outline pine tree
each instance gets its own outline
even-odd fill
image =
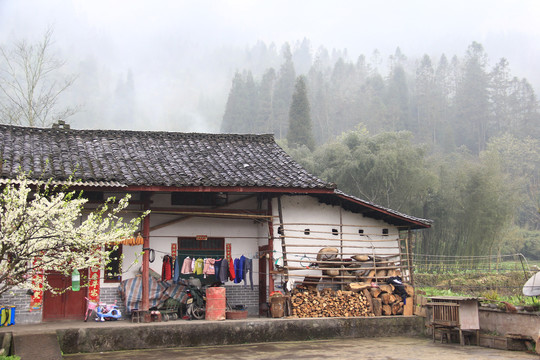
[[[307,146],[310,150],[314,150],[314,140],[312,132],[312,128],[309,101],[308,101],[306,85],[304,76],[299,76],[296,81],[295,88],[292,98],[289,114],[289,129],[287,137],[289,146],[293,148],[303,145]]]
[[[282,50],[285,61],[280,67],[274,90],[273,99],[273,111],[274,117],[273,132],[279,139],[286,137],[288,115],[287,115],[291,102],[291,97],[293,93],[296,76],[290,47],[288,43],[285,43]]]

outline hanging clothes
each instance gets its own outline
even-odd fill
[[[162,281],[167,281],[172,279],[172,259],[169,255],[165,255],[163,258],[162,271]]]
[[[204,268],[203,270],[204,278],[209,275],[215,275],[215,269],[214,265],[215,263],[215,259],[211,258],[206,258],[204,261]]]
[[[229,273],[229,268],[228,261],[225,259],[224,258],[222,262],[221,260],[221,264],[219,272],[219,280],[221,283],[225,283],[227,280]]]
[[[179,259],[178,255],[175,259],[174,264],[174,269],[173,273],[174,273],[173,277],[173,281],[175,284],[178,283],[178,282],[180,278],[180,269],[181,271],[179,264]]]
[[[245,260],[246,258],[242,255],[239,259],[235,259],[234,262],[235,271],[236,275],[234,282],[237,283],[241,283],[244,277],[244,266]]]
[[[229,260],[229,272],[228,276],[230,281],[234,281],[236,277],[236,273],[233,260],[232,258],[230,259]]]
[[[219,259],[215,261],[214,266],[215,275],[217,280],[220,281],[220,278],[221,264],[224,259]]]
[[[195,261],[194,268],[194,274],[198,275],[202,275],[203,273],[204,266],[204,262],[203,258],[199,258]]]
[[[248,273],[249,271],[249,278],[251,289],[251,290],[255,289],[253,287],[253,277],[252,279],[253,268],[252,270],[253,264],[252,259],[248,258],[245,258],[245,260],[243,270],[244,288],[245,288],[247,284]]]
[[[192,260],[189,256],[184,259],[181,271],[182,274],[190,274],[192,273],[191,269],[192,261]]]

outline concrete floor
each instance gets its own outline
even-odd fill
[[[388,360],[399,359],[435,359],[439,360],[496,359],[540,359],[538,355],[530,354],[523,352],[507,351],[475,346],[461,346],[457,344],[449,344],[433,343],[430,338],[406,337],[385,337],[381,338],[344,338],[329,340],[323,340],[225,345],[127,351],[92,353],[64,355],[63,359],[72,360],[143,359],[147,360],[158,359],[207,359],[211,357],[242,359],[382,359]],[[121,321],[101,323],[88,321],[88,323],[78,322],[60,322],[0,327],[0,332],[9,332],[22,335],[53,333],[58,329],[81,328],[104,328],[139,327],[143,324],[132,324],[128,321]],[[171,323],[156,323],[144,324],[153,327],[170,326]],[[279,321],[282,319],[253,318],[252,321]],[[181,322],[186,325],[195,325],[201,322]]]
[[[232,359],[372,359],[396,360],[401,359],[431,360],[435,359],[439,360],[498,359],[540,359],[537,355],[521,352],[507,351],[474,346],[461,346],[457,344],[447,344],[433,343],[430,338],[390,337],[388,338],[369,338],[322,340],[303,342],[287,342],[234,345],[208,346],[189,348],[159,349],[102,353],[65,355],[62,359],[71,360],[102,360],[113,359],[117,360],[140,359],[151,360],[156,359],[207,359],[211,358]]]

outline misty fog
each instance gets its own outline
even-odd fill
[[[54,54],[67,62],[61,72],[78,76],[77,82],[61,97],[64,104],[81,104],[81,111],[69,119],[74,128],[103,128],[214,132],[219,131],[233,77],[236,71],[251,70],[257,80],[268,67],[278,68],[283,61],[280,49],[286,41],[295,52],[307,39],[311,52],[309,58],[295,59],[296,74],[306,72],[320,48],[328,49],[334,62],[340,56],[352,62],[364,54],[383,75],[388,71],[387,59],[398,46],[411,61],[426,55],[437,57],[444,53],[449,57],[463,54],[472,40],[482,43],[493,65],[501,56],[508,59],[514,75],[528,78],[537,92],[540,87],[540,73],[537,68],[540,58],[539,40],[540,30],[536,23],[540,13],[540,5],[534,1],[456,1],[452,2],[398,1],[373,2],[369,1],[342,1],[334,3],[323,1],[151,1],[29,1],[0,0],[0,44],[5,47],[17,40],[38,41],[49,26],[54,29]],[[381,62],[373,60],[376,53]]]

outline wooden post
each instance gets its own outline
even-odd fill
[[[279,218],[280,222],[281,232],[280,236],[282,249],[283,259],[283,265],[285,269],[285,282],[288,281],[288,272],[286,254],[285,233],[284,227],[283,216],[281,201],[281,196],[280,194],[277,198],[278,204],[278,210]]]
[[[274,290],[274,280],[271,273],[274,269],[274,261],[273,257],[274,247],[273,219],[272,197],[268,196],[267,200],[268,202],[267,207],[268,205],[268,215],[270,215],[270,220],[268,224],[268,246],[269,250],[268,267],[268,274],[265,276],[268,276],[268,280],[269,294]]]
[[[144,218],[142,227],[143,237],[143,248],[142,277],[142,304],[141,306],[143,311],[149,311],[149,249],[150,241],[149,243],[150,227],[150,213]],[[143,201],[143,206],[144,212],[150,208],[150,195],[144,192],[140,195],[142,195]]]
[[[412,240],[412,233],[410,228],[409,226],[406,242],[406,246],[408,263],[408,267],[410,279],[410,283],[413,287],[414,285],[413,268],[412,259],[412,255],[410,249],[410,244]]]
[[[340,217],[340,230],[339,228],[340,234],[340,258],[343,263],[343,226],[342,207],[342,202],[340,199],[339,206],[340,204],[340,209],[339,213]],[[341,284],[341,290],[344,290],[345,288],[344,284]],[[343,276],[343,272],[341,272],[339,273],[340,277]],[[343,281],[343,277],[339,280]]]

